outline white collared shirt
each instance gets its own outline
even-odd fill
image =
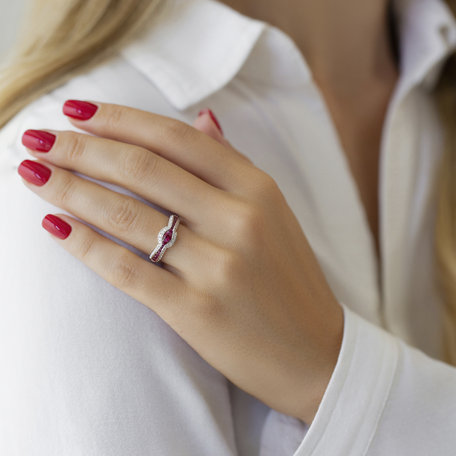
[[[0,454],[11,456],[97,455],[122,456],[168,455],[311,456],[455,455],[456,449],[456,369],[439,361],[442,356],[442,304],[433,281],[434,172],[442,154],[442,129],[431,92],[446,56],[456,47],[456,22],[443,0],[395,0],[401,53],[400,79],[389,105],[381,140],[379,190],[381,264],[377,264],[374,242],[357,188],[324,100],[299,49],[287,35],[275,27],[244,16],[214,0],[166,0],[149,31],[110,60],[33,102],[0,131],[0,191],[2,255],[0,262],[0,357],[5,368],[0,377]],[[277,412],[230,383],[204,360],[152,311],[111,286],[60,248],[39,225],[45,213],[62,211],[40,199],[23,185],[15,170],[22,159],[29,158],[19,139],[27,128],[74,129],[60,113],[62,103],[69,98],[89,99],[133,106],[192,123],[201,107],[211,107],[221,122],[227,139],[251,160],[274,177],[301,224],[332,289],[344,309],[345,327],[338,361],[312,426]]]

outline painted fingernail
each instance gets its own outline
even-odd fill
[[[43,218],[42,223],[42,227],[55,236],[61,239],[66,239],[72,231],[72,227],[66,222],[60,218],[52,214],[48,214]]]
[[[90,119],[94,115],[98,108],[99,107],[91,103],[78,100],[66,100],[63,106],[63,114],[72,118],[79,120],[86,120]]]
[[[48,181],[51,174],[51,170],[45,166],[40,163],[33,161],[29,160],[25,160],[21,162],[18,168],[18,173],[27,181],[35,185],[40,186],[44,185]]]
[[[209,115],[223,136],[223,131],[221,126],[218,120],[214,114],[211,109],[206,108],[206,109],[201,110],[198,115],[198,117],[205,114],[209,114]]]
[[[28,130],[23,133],[22,139],[22,144],[26,147],[35,151],[44,152],[48,152],[52,147],[55,141],[56,137],[55,135],[45,131],[39,130]]]

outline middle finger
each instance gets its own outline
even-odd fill
[[[124,187],[159,206],[180,215],[195,232],[204,233],[208,228],[212,231],[211,222],[214,218],[214,209],[226,207],[229,201],[228,193],[211,185],[164,158],[142,147],[104,138],[68,131],[38,130],[28,130],[23,135],[22,142],[34,156],[61,167],[84,174],[88,176]],[[49,147],[42,147],[41,138],[48,141]],[[49,149],[46,153],[43,149]]]

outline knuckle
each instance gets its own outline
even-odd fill
[[[194,307],[196,308],[197,316],[199,321],[204,321],[205,323],[218,321],[219,323],[223,318],[225,314],[226,316],[227,311],[224,304],[219,300],[210,294],[209,293],[205,293],[200,295]]]
[[[81,157],[83,156],[86,149],[86,141],[83,135],[78,134],[73,132],[71,132],[66,135],[66,153],[67,157],[70,162],[75,162],[80,161]]]
[[[71,203],[72,198],[75,190],[75,179],[71,173],[64,173],[63,176],[64,176],[60,187],[60,191],[57,194],[58,201],[58,205],[64,207],[68,207]]]
[[[110,105],[108,109],[107,109],[105,121],[107,126],[110,131],[115,131],[124,124],[124,120],[125,112],[123,107],[115,105]]]
[[[131,256],[128,252],[123,252],[114,259],[111,263],[110,277],[110,281],[117,287],[121,289],[129,289],[133,288],[136,281],[136,277],[137,275],[135,266],[132,261]]]
[[[78,252],[81,260],[88,263],[94,249],[95,242],[95,238],[92,236],[87,236],[82,239],[80,246],[79,244]]]
[[[240,256],[235,251],[229,250],[224,250],[214,262],[211,266],[213,277],[213,281],[217,289],[220,288],[224,288],[235,282],[236,278],[241,271],[242,263]]]
[[[166,138],[171,138],[170,137],[179,142],[184,142],[186,143],[195,139],[197,135],[197,130],[191,126],[181,121],[174,119],[169,119],[164,123],[163,128],[163,133]]]
[[[277,183],[273,177],[265,172],[261,171],[257,176],[258,184],[261,194],[268,196],[274,195],[279,189]]]
[[[270,201],[275,199],[280,192],[277,182],[267,173],[256,168],[253,172],[250,180],[251,184],[251,197],[256,201],[261,202],[270,203]]]
[[[122,198],[107,209],[107,219],[109,226],[119,233],[130,233],[135,231],[138,218],[138,210],[135,203],[130,198]]]
[[[120,175],[130,180],[140,183],[144,182],[146,180],[150,180],[157,174],[158,160],[152,153],[139,147],[134,147],[125,154],[123,160],[120,161],[120,167],[119,171]]]
[[[232,222],[234,225],[233,231],[236,235],[239,243],[242,245],[249,245],[256,242],[265,225],[264,216],[262,210],[253,203],[242,203],[237,209],[237,214],[232,218]]]

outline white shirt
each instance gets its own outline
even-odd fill
[[[305,60],[293,41],[279,29],[242,15],[214,0],[167,0],[157,15],[153,28],[114,57],[30,104],[0,131],[0,191],[2,255],[0,262],[0,358],[4,367],[0,377],[0,454],[11,456],[47,455],[121,456],[168,455],[310,456],[454,455],[456,451],[456,369],[442,363],[442,305],[432,278],[433,231],[435,208],[432,194],[434,171],[441,157],[443,132],[431,92],[446,56],[456,47],[456,22],[443,0],[395,0],[402,57],[399,83],[390,102],[381,140],[379,192],[381,264],[377,264],[373,237],[353,178],[329,113]],[[73,129],[61,113],[61,104],[68,98],[90,99],[133,106],[192,123],[201,107],[210,107],[221,121],[227,140],[275,178],[301,224],[332,289],[344,309],[345,323],[340,356],[312,426],[273,410],[225,380],[151,310],[111,286],[61,248],[41,229],[40,220],[47,213],[60,211],[25,188],[15,170],[22,159],[29,158],[19,139],[27,128]]]

